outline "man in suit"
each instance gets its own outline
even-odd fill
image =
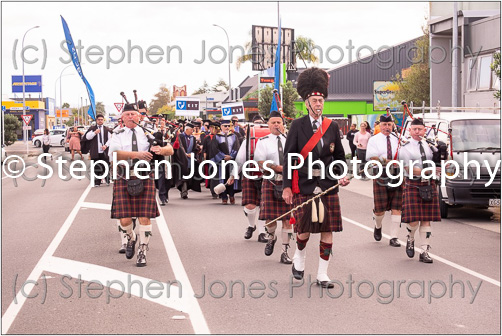
[[[100,160],[104,161],[108,166],[109,162],[108,149],[110,141],[111,136],[109,135],[111,134],[109,129],[103,125],[104,121],[104,116],[101,114],[96,114],[96,126],[91,126],[84,136],[84,141],[89,141],[88,147],[91,159],[93,162]],[[95,167],[96,175],[102,175],[105,169],[102,163],[98,163]],[[101,179],[95,178],[94,187],[99,187],[101,184]],[[110,183],[110,177],[108,173],[105,178],[106,184],[109,185]]]
[[[185,128],[184,132],[180,133],[178,137],[180,145],[184,148],[188,161],[188,172],[191,172],[193,168],[195,172],[198,170],[198,165],[196,157],[197,152],[197,148],[196,139],[193,135],[195,125],[189,122],[185,124]],[[198,175],[194,174],[193,178],[187,179],[183,179],[182,184],[178,188],[180,192],[182,199],[188,199],[188,190],[191,189],[195,191],[200,192],[201,191],[200,184],[200,180],[197,181],[195,178]],[[192,155],[193,157],[195,167],[192,167]]]
[[[308,111],[308,115],[293,121],[284,147],[283,192],[283,198],[287,204],[299,205],[338,183],[343,186],[348,185],[350,181],[346,178],[335,179],[327,172],[323,179],[321,175],[322,166],[317,164],[312,167],[312,179],[308,177],[310,168],[306,159],[303,167],[292,173],[289,171],[292,164],[287,157],[291,153],[300,154],[306,158],[308,154],[312,153],[312,163],[316,160],[322,161],[327,169],[331,163],[337,160],[345,161],[345,154],[340,137],[340,131],[337,123],[322,117],[324,102],[328,94],[328,75],[325,71],[318,68],[309,68],[299,75],[297,88],[298,92],[305,102]],[[325,195],[294,212],[297,247],[293,260],[292,272],[295,279],[302,280],[304,275],[306,251],[306,245],[311,233],[320,233],[319,251],[320,255],[317,276],[317,284],[325,288],[333,288],[334,284],[330,280],[327,274],[329,259],[332,250],[333,232],[342,231],[342,220],[337,188]],[[341,169],[337,168],[333,175],[339,175]]]

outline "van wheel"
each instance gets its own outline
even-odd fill
[[[442,195],[441,188],[437,188],[439,189],[438,192],[440,207],[440,212],[441,218],[445,219],[448,217],[448,213],[449,205],[443,201],[443,197]]]

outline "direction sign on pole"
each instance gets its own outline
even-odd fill
[[[22,118],[26,125],[28,126],[33,116],[34,115],[22,115]]]
[[[180,97],[176,97],[175,104],[176,102],[176,111],[175,115],[178,116],[189,116],[187,117],[193,116],[198,117],[200,114],[200,99],[196,98],[181,97],[180,95]]]
[[[240,102],[226,104],[222,104],[221,107],[222,115],[222,119],[226,120],[230,120],[232,117],[236,116],[240,119],[244,119],[244,110],[243,103],[242,101]]]
[[[118,112],[121,113],[122,109],[124,105],[124,103],[114,103],[115,106]]]

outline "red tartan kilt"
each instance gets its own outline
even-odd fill
[[[113,192],[113,197],[111,214],[111,218],[118,218],[116,219],[124,218],[139,217],[154,218],[160,216],[155,196],[155,187],[154,180],[148,179],[143,180],[144,184],[144,191],[142,195],[133,197],[127,191],[127,181],[120,178],[114,181]]]
[[[254,184],[256,180],[252,180],[245,178],[247,177],[242,177],[242,201],[241,205],[244,206],[249,204],[253,204],[257,206],[260,206],[260,202],[261,196]]]
[[[311,203],[292,213],[296,221],[294,227],[295,233],[304,233],[308,232],[312,233],[327,232],[339,232],[343,230],[340,205],[338,193],[330,194],[321,197],[323,202],[328,210],[319,232],[311,232],[305,229],[301,224],[302,220],[301,219],[306,211],[306,208],[311,206]],[[303,203],[316,195],[293,194],[293,208]]]
[[[262,183],[262,189],[260,206],[259,219],[262,220],[272,220],[278,217],[291,210],[292,206],[287,204],[282,200],[278,200],[274,198],[274,188],[271,182],[264,179]],[[273,183],[282,185],[282,181],[274,181]],[[288,215],[285,219],[289,219]]]
[[[403,194],[403,209],[401,221],[404,223],[409,223],[419,221],[433,221],[437,222],[441,221],[439,202],[438,193],[435,181],[431,180],[431,184],[434,188],[433,195],[433,200],[430,202],[423,201],[420,197],[418,188],[413,186],[427,185],[427,183],[422,183],[418,181],[411,181],[407,178]]]
[[[376,178],[373,181],[374,210],[374,212],[377,213],[393,210],[397,210],[401,211],[403,203],[402,199],[403,197],[403,188],[404,182],[397,188],[392,191],[388,191],[387,187],[379,185]]]

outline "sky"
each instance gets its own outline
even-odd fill
[[[150,102],[163,83],[171,90],[174,85],[180,86],[187,85],[189,95],[202,85],[205,79],[211,87],[221,78],[228,82],[228,60],[219,48],[227,49],[227,39],[224,31],[212,24],[217,24],[226,29],[231,46],[244,46],[251,38],[251,25],[278,26],[277,2],[110,2],[2,2],[2,101],[13,97],[11,86],[11,75],[22,75],[21,49],[23,36],[31,27],[40,26],[25,34],[24,47],[35,47],[39,50],[26,49],[25,56],[25,75],[42,75],[44,97],[56,98],[56,104],[67,102],[73,107],[78,107],[82,97],[85,106],[86,88],[60,44],[65,40],[60,15],[66,20],[75,43],[83,46],[80,58],[84,74],[94,91],[96,100],[104,103],[107,113],[115,112],[114,103],[122,101],[120,94],[123,90],[129,100],[133,101],[133,90],[137,90],[139,98]],[[428,13],[428,2],[279,2],[282,27],[295,29],[295,36],[310,37],[323,51],[323,62],[318,66],[332,68],[348,63],[350,50],[354,61],[358,47],[367,46],[375,50],[383,46],[392,46],[420,36]],[[246,77],[256,75],[249,62],[236,69],[235,60],[241,53],[236,50],[231,63],[231,87],[239,85]],[[333,47],[330,52],[331,62],[326,56],[327,50],[333,46],[341,47],[343,54]],[[90,46],[97,46],[103,50],[103,56],[90,55],[99,50]],[[212,52],[213,62],[209,58],[209,49],[216,47]],[[364,47],[361,56],[367,55],[369,49]],[[170,60],[167,56],[168,47],[172,48]],[[149,48],[151,53],[163,53],[146,57]],[[205,43],[205,59],[201,62],[203,51]],[[59,78],[61,74],[61,96],[59,88]],[[138,46],[129,52],[129,46]],[[122,49],[125,55],[121,62]],[[17,64],[17,71],[14,66],[14,58]],[[299,61],[298,67],[304,67]]]

